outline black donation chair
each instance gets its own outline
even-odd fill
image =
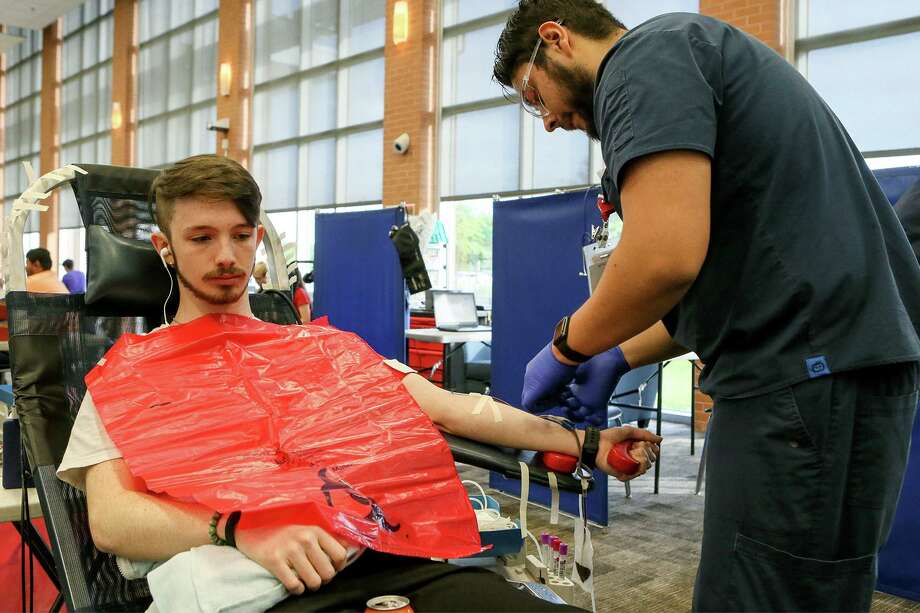
[[[146,580],[126,581],[117,568],[114,556],[98,551],[89,532],[85,495],[56,478],[55,471],[62,458],[85,388],[84,377],[123,333],[145,333],[162,324],[162,306],[170,286],[163,267],[148,238],[156,228],[148,202],[149,188],[158,171],[99,165],[79,165],[87,174],[77,174],[72,184],[86,233],[88,292],[84,295],[29,294],[14,277],[7,296],[13,388],[20,419],[23,441],[51,539],[55,567],[70,611],[110,611],[143,610],[152,602]],[[510,477],[520,477],[518,455],[453,436],[446,436],[456,461],[498,471]],[[291,325],[299,321],[288,292],[271,291],[250,296],[253,312],[264,321]],[[280,240],[263,212],[263,220],[269,240],[269,259],[278,262],[272,252],[280,253]],[[559,475],[559,488],[579,493],[582,484],[569,475]],[[531,481],[548,485],[547,470],[534,465],[530,471]],[[175,291],[167,312],[175,312],[179,292]],[[285,274],[270,263],[276,279]],[[17,238],[21,246],[21,224]]]

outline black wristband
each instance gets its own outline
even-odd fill
[[[225,527],[225,538],[226,544],[232,547],[236,547],[235,534],[235,530],[241,518],[241,511],[233,511],[228,518]]]
[[[568,334],[571,315],[567,315],[558,323],[555,329],[552,343],[563,356],[572,362],[581,363],[588,361],[592,356],[586,355],[576,351],[568,346]]]
[[[600,430],[594,427],[590,426],[586,428],[584,442],[582,446],[581,463],[592,469],[596,468],[596,458],[599,448],[600,434]]]

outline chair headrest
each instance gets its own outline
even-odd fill
[[[85,302],[89,311],[96,315],[127,316],[153,316],[161,311],[169,292],[171,271],[168,273],[150,241],[123,237],[113,233],[102,225],[87,225],[86,240],[88,270]],[[178,289],[174,288],[168,311],[174,311],[178,303]]]

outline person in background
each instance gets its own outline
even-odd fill
[[[85,293],[86,289],[86,278],[83,272],[75,269],[73,260],[67,259],[63,261],[63,266],[66,272],[61,280],[71,294]]]
[[[306,290],[303,279],[298,269],[293,297],[293,302],[300,316],[301,321],[305,323],[311,321],[312,304],[308,293]]]
[[[257,293],[261,293],[267,288],[268,282],[268,276],[267,263],[260,261],[255,264],[253,271],[253,278],[258,285]]]
[[[895,205],[895,211],[906,233],[916,257],[920,262],[920,180],[917,180],[901,197]]]
[[[68,287],[58,280],[52,269],[52,262],[49,250],[39,247],[28,251],[26,255],[26,271],[28,276],[26,280],[26,291],[36,293],[68,293]]]

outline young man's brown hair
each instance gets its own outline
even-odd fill
[[[229,200],[234,202],[242,216],[253,226],[258,226],[262,196],[259,187],[249,172],[238,163],[229,158],[213,155],[198,155],[181,160],[159,174],[151,185],[150,199],[155,205],[156,221],[161,231],[171,238],[169,229],[173,214],[175,201],[180,198],[197,197],[208,200]]]

